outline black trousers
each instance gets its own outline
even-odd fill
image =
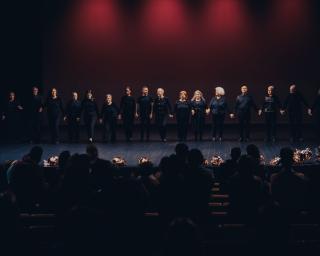
[[[291,139],[296,140],[298,140],[302,138],[302,113],[289,113],[289,119],[290,131]]]
[[[225,114],[213,114],[212,117],[212,137],[215,138],[216,138],[217,134],[221,139],[223,137],[224,125],[225,118]]]
[[[185,117],[177,117],[177,136],[179,141],[186,141],[187,137],[188,128],[189,120],[189,116]]]
[[[125,132],[125,136],[127,141],[131,139],[133,135],[134,120],[134,116],[124,116],[123,119],[123,123]]]
[[[9,141],[7,142],[17,142],[21,139],[20,134],[20,124],[19,117],[15,116],[7,116],[6,119],[6,137],[5,139]]]
[[[205,123],[205,117],[203,116],[194,116],[192,122],[193,122],[194,134],[195,140],[199,140],[198,139],[202,140],[203,134]]]
[[[87,133],[88,138],[92,138],[93,140],[94,134],[94,130],[97,119],[97,116],[95,115],[86,115],[88,116],[84,116],[84,121]]]
[[[277,126],[277,114],[274,112],[266,112],[265,114],[266,136],[267,140],[275,139],[276,138]]]
[[[60,119],[60,115],[56,115],[58,116],[48,116],[48,121],[51,137],[51,142],[54,143],[59,141],[59,131]]]
[[[67,119],[68,123],[68,133],[69,141],[71,142],[76,141],[74,142],[79,142],[79,132],[80,126],[79,128],[80,122],[76,120],[78,119],[75,117],[71,117]]]
[[[251,117],[250,113],[238,113],[239,131],[240,138],[243,139],[245,138],[248,139],[250,138],[251,118]]]
[[[146,135],[146,139],[149,140],[150,134],[150,120],[149,116],[141,116],[140,119],[140,139],[143,140],[144,138],[145,133]]]
[[[162,140],[166,139],[167,129],[167,115],[158,114],[157,116],[156,114],[155,121],[158,131],[159,134],[161,139]]]
[[[116,130],[117,120],[115,119],[111,119],[113,120],[104,120],[103,123],[103,141],[108,141],[115,142],[116,140]]]
[[[29,139],[34,142],[37,143],[41,141],[41,127],[42,119],[40,113],[33,113],[35,114],[30,114],[29,119]]]

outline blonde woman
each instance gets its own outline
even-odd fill
[[[164,94],[164,89],[162,88],[158,88],[157,91],[157,96],[154,102],[153,108],[153,112],[155,117],[155,122],[159,132],[160,137],[163,142],[167,142],[166,136],[167,118],[168,116],[172,118],[172,116],[173,118],[171,105],[169,100]]]
[[[230,112],[225,97],[225,92],[224,88],[220,87],[216,87],[214,91],[214,93],[213,97],[210,102],[209,107],[206,112],[212,114],[212,140],[215,141],[217,140],[222,141],[224,126],[225,115]]]
[[[188,126],[190,117],[191,110],[191,106],[189,101],[188,100],[188,96],[187,92],[183,90],[184,91],[180,91],[179,95],[179,99],[175,102],[174,112],[176,116],[177,124],[177,132],[178,140],[181,141],[186,141],[187,137]]]
[[[203,137],[203,132],[205,124],[205,119],[206,111],[207,107],[206,102],[201,91],[200,90],[196,90],[191,100],[191,106],[192,122],[194,131],[194,135],[195,141],[199,141],[198,140],[202,141]]]

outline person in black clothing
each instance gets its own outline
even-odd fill
[[[58,96],[56,88],[52,88],[50,96],[47,99],[45,106],[47,108],[48,122],[51,135],[51,142],[57,144],[59,143],[59,129],[60,119],[64,112],[62,101],[60,97]]]
[[[215,90],[215,94],[213,98],[212,98],[210,102],[209,107],[206,111],[207,114],[211,112],[212,114],[212,140],[215,141],[217,140],[222,141],[224,126],[225,115],[230,112],[229,111],[229,110],[227,102],[224,95],[225,95],[225,90],[221,87],[216,87]],[[218,135],[220,137],[217,137],[217,133]]]
[[[277,112],[280,111],[281,107],[281,103],[279,99],[274,93],[274,86],[270,85],[272,86],[268,86],[267,90],[267,94],[264,98],[264,100],[262,106],[263,107],[259,110],[259,114],[260,116],[263,112],[265,116],[266,130],[266,141],[269,142],[271,141],[274,142],[276,141],[277,121]]]
[[[248,87],[244,84],[241,88],[241,95],[237,96],[236,100],[235,109],[235,114],[237,115],[239,123],[239,128],[240,137],[239,141],[241,142],[245,141],[249,141],[250,137],[251,114],[251,112],[252,108],[258,112],[258,109],[254,101],[252,96],[248,94]],[[232,117],[234,116],[233,114]]]
[[[78,142],[79,142],[79,128],[81,116],[81,103],[78,99],[78,93],[73,91],[72,95],[72,99],[67,103],[66,110],[66,115],[64,118],[65,121],[67,121],[68,127],[68,132],[69,140],[72,144],[73,141]]]
[[[288,113],[289,117],[290,130],[291,138],[290,140],[293,142],[298,141],[302,141],[302,130],[303,108],[303,104],[307,109],[308,107],[308,111],[310,114],[310,109],[308,104],[307,102],[301,93],[297,91],[296,86],[294,84],[290,86],[289,90],[289,94],[286,99],[284,103],[283,108],[281,111],[282,116],[286,111]]]
[[[153,105],[153,100],[151,96],[149,96],[149,90],[147,86],[142,87],[142,95],[137,99],[136,108],[136,117],[140,119],[140,140],[143,141],[144,139],[144,135],[146,132],[146,140],[149,141],[150,131],[150,120],[152,119]]]
[[[309,112],[309,115],[313,115],[315,119],[315,123],[316,135],[319,142],[320,140],[320,107],[320,90],[319,88],[317,95],[316,99],[315,99],[311,109],[307,112]]]
[[[5,123],[7,139],[12,140],[9,142],[16,142],[20,139],[19,136],[19,126],[20,114],[23,109],[23,108],[16,98],[16,96],[14,92],[10,92],[9,94],[9,98],[7,102],[4,107],[4,109],[2,115],[2,120],[6,122]]]
[[[125,88],[125,95],[121,98],[120,107],[120,116],[123,121],[123,123],[125,131],[126,141],[129,142],[132,140],[133,127],[134,123],[134,119],[136,111],[136,106],[134,97],[132,95],[131,96],[132,92],[130,85]]]
[[[189,122],[190,118],[191,108],[190,102],[188,102],[187,97],[187,92],[182,90],[179,94],[179,100],[177,100],[175,104],[174,111],[176,115],[177,123],[177,130],[178,140],[181,141],[186,141]]]
[[[29,125],[29,129],[30,139],[32,143],[39,143],[41,139],[41,127],[42,119],[43,107],[43,103],[41,95],[39,95],[39,90],[37,87],[33,87],[32,90],[32,95],[29,101],[28,108]]]
[[[203,132],[205,124],[205,118],[207,106],[206,102],[201,91],[197,90],[196,90],[192,99],[191,100],[191,106],[192,122],[194,129],[194,135],[196,142],[199,138],[201,142],[203,137]]]
[[[160,137],[163,142],[166,142],[166,134],[167,118],[168,114],[171,119],[173,117],[172,112],[172,110],[170,102],[168,98],[164,96],[164,89],[162,88],[158,88],[157,91],[157,97],[154,102],[153,112],[155,116],[155,121]]]
[[[84,100],[82,102],[82,109],[84,121],[86,128],[88,139],[91,144],[93,142],[94,134],[94,130],[97,119],[99,115],[97,104],[94,98],[93,99],[93,94],[91,90],[87,90]]]
[[[105,100],[105,102],[102,107],[101,112],[101,116],[100,121],[103,125],[103,140],[107,142],[110,136],[110,140],[113,144],[116,140],[116,129],[117,121],[120,112],[118,107],[116,105],[112,100],[112,96],[111,94],[107,94]]]

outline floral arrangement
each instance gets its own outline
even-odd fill
[[[52,156],[47,159],[49,160],[44,160],[43,163],[44,167],[57,167],[59,163],[59,157],[57,156]]]
[[[213,166],[220,166],[223,162],[224,164],[224,161],[221,156],[217,155],[213,155],[210,161],[210,164]]]
[[[269,163],[271,166],[275,166],[279,164],[281,159],[280,157],[276,157],[272,159],[271,159]]]
[[[312,159],[312,152],[310,148],[305,148],[307,149],[301,150],[296,149],[294,152],[294,154],[293,159],[296,164],[302,164],[304,162]]]
[[[126,166],[126,162],[125,159],[120,156],[119,156],[112,158],[112,163],[113,165],[118,167],[122,167]]]
[[[140,157],[138,160],[138,165],[141,167],[152,167],[153,165],[152,161],[147,157],[143,156],[144,157]]]

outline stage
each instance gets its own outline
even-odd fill
[[[169,141],[165,143],[157,141],[153,141],[149,142],[133,142],[129,143],[123,142],[119,142],[114,144],[100,143],[96,143],[99,150],[99,157],[109,160],[116,156],[121,156],[126,160],[128,165],[137,165],[139,157],[144,156],[149,157],[154,164],[158,164],[162,157],[172,154],[177,143],[176,141]],[[246,143],[241,143],[235,140],[229,140],[221,142],[213,142],[208,140],[200,142],[188,141],[186,143],[190,149],[197,148],[201,150],[206,159],[210,159],[215,154],[219,155],[224,159],[228,159],[232,147],[240,147],[244,154],[248,143]],[[298,144],[292,144],[286,141],[282,141],[275,143],[266,143],[262,141],[251,141],[250,143],[255,143],[259,148],[268,163],[271,159],[278,155],[281,148],[286,146],[290,146],[293,148],[303,149],[309,146],[315,154],[317,145],[315,142],[309,141]],[[71,153],[85,153],[86,145],[85,143],[73,144],[62,143],[57,145],[47,144],[40,144],[44,149],[43,159],[47,159],[51,156],[59,155],[60,152],[67,150]],[[0,145],[0,162],[2,163],[7,160],[21,159],[23,155],[27,153],[33,145],[29,144],[8,144],[4,145]]]

